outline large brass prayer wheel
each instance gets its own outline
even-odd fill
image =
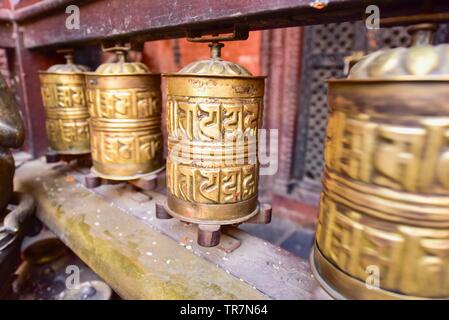
[[[117,46],[105,50],[117,52],[117,62],[101,64],[95,72],[86,74],[88,105],[91,118],[91,145],[93,165],[92,172],[99,177],[114,180],[132,180],[153,174],[163,169],[163,141],[161,127],[161,101],[160,74],[151,74],[146,66],[141,63],[126,61],[126,52],[130,48]]]
[[[168,135],[167,186],[168,192],[167,209],[171,215],[185,221],[205,225],[221,225],[239,223],[247,220],[259,212],[258,195],[259,165],[257,155],[258,129],[261,125],[264,88],[264,77],[253,76],[242,66],[221,59],[220,51],[223,44],[214,41],[211,46],[211,58],[193,63],[185,67],[177,73],[164,75],[167,81],[167,127]]]
[[[73,56],[70,50],[64,50],[67,63],[55,65],[51,67],[46,71],[39,72],[42,97],[46,115],[46,127],[50,148],[56,153],[69,155],[90,153],[89,118],[85,94],[85,77],[84,72],[88,71],[87,67],[80,65],[74,64]]]
[[[348,79],[329,81],[329,113],[325,151],[325,166],[315,247],[311,258],[313,271],[324,288],[336,298],[363,299],[390,299],[449,298],[449,45],[430,46],[433,25],[414,26],[414,46],[380,51],[368,55],[354,66]]]

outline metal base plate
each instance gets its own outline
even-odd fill
[[[233,239],[227,243],[221,243],[220,241],[221,227],[227,225],[235,225],[246,222],[251,223],[261,223],[265,224],[271,222],[271,205],[257,203],[256,209],[248,215],[236,219],[228,220],[202,220],[185,217],[184,215],[180,215],[176,213],[168,207],[167,199],[156,203],[156,217],[160,219],[166,219],[175,218],[178,220],[199,225],[198,226],[198,236],[197,241],[200,246],[209,247],[216,246],[220,244],[223,250],[227,252],[231,252],[240,246],[240,241],[237,239]]]
[[[365,300],[422,300],[427,298],[422,297],[410,296],[388,291],[381,288],[370,288],[362,281],[354,278],[348,275],[336,267],[323,256],[316,243],[315,243],[310,256],[310,266],[313,274],[318,282],[325,291],[335,299],[342,300],[350,299]],[[448,298],[441,298],[445,300]]]
[[[237,219],[227,220],[202,220],[191,218],[189,218],[183,215],[180,215],[175,212],[169,208],[166,201],[164,203],[164,208],[167,212],[168,214],[177,219],[183,221],[196,224],[207,225],[228,225],[239,224],[244,222],[250,219],[259,213],[260,209],[260,206],[258,202],[256,209],[248,215],[241,217]]]
[[[162,167],[158,169],[148,173],[142,174],[138,174],[130,176],[124,176],[106,175],[99,172],[92,167],[91,169],[91,173],[103,179],[109,180],[120,181],[124,181],[135,180],[149,177],[157,174],[165,170],[165,165],[162,166]]]

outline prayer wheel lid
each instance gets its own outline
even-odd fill
[[[64,53],[64,57],[66,58],[66,63],[64,64],[57,64],[50,67],[47,71],[47,72],[56,73],[78,73],[90,71],[90,70],[87,66],[76,64],[74,62],[73,50],[69,49],[64,49],[62,50],[58,50],[59,53]]]
[[[104,74],[112,75],[110,74],[123,75],[146,74],[150,73],[149,69],[145,64],[138,62],[131,62],[127,61],[127,53],[130,49],[130,46],[117,45],[110,48],[103,48],[103,52],[108,52],[112,51],[116,53],[117,58],[116,62],[105,63],[100,65],[95,72],[97,74]]]
[[[221,43],[213,42],[208,45],[211,49],[211,58],[209,59],[197,61],[190,64],[181,69],[178,73],[179,74],[210,75],[215,76],[237,76],[241,77],[247,76],[251,77],[252,75],[247,69],[240,65],[229,61],[223,60],[221,57],[221,49],[224,45]]]
[[[409,48],[402,47],[391,49],[380,50],[367,55],[358,62],[352,67],[348,77],[350,79],[400,79],[408,80],[429,78],[436,79],[449,77],[449,44],[443,44],[435,46],[432,45],[434,32],[438,26],[429,23],[412,26],[409,31],[412,35],[412,41],[413,45]]]

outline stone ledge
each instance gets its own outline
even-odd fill
[[[86,189],[82,184],[83,172],[64,164],[47,165],[42,158],[24,164],[16,172],[16,188],[33,194],[38,203],[38,217],[56,234],[84,261],[107,282],[122,298],[130,299],[310,299],[317,285],[309,273],[307,263],[287,252],[235,228],[227,228],[228,236],[241,240],[241,246],[230,254],[218,248],[204,248],[197,246],[195,239],[196,233],[194,225],[188,225],[175,220],[159,220],[154,217],[155,201],[164,197],[163,190],[143,193],[126,184],[104,185],[93,190]]]

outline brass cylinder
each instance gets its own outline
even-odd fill
[[[74,64],[72,54],[66,54],[67,64],[57,65],[53,66],[46,71],[39,72],[41,87],[41,92],[46,115],[46,129],[50,147],[55,152],[61,154],[85,154],[90,152],[89,119],[85,94],[85,77],[84,72],[88,70],[87,67]]]
[[[444,75],[449,45],[436,46],[420,45],[409,49],[401,48],[369,55],[354,67],[350,79],[329,81],[329,113],[325,151],[325,166],[315,249],[312,255],[312,267],[322,285],[335,297],[355,299],[378,299],[449,298],[449,151],[449,75]]]
[[[150,74],[144,64],[127,62],[119,56],[119,62],[104,64],[98,68],[96,72],[86,74],[86,80],[89,112],[91,117],[91,143],[93,167],[92,171],[97,175],[106,179],[117,180],[132,180],[154,173],[163,169],[163,141],[161,129],[161,101],[160,74]]]
[[[167,183],[168,194],[167,205],[171,215],[185,221],[201,224],[230,224],[242,222],[258,213],[258,200],[257,196],[259,168],[257,153],[258,129],[261,125],[264,88],[264,78],[252,76],[247,70],[235,64],[221,60],[219,50],[222,44],[212,44],[212,59],[193,63],[183,69],[178,73],[165,75],[167,84],[167,116],[166,120],[168,136]]]

